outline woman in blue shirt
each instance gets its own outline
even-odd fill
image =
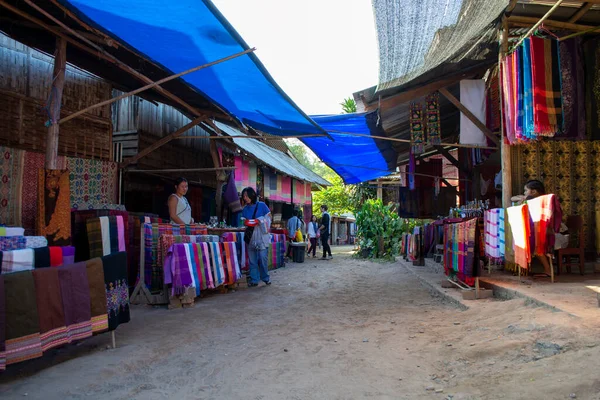
[[[253,238],[247,246],[250,266],[250,280],[247,286],[257,286],[259,282],[259,278],[267,285],[271,285],[268,269],[268,250],[267,246],[270,244],[270,240],[257,240],[256,235],[263,234],[262,239],[267,236],[270,228],[271,214],[269,209],[264,202],[258,201],[256,192],[252,187],[247,187],[242,192],[242,198],[245,205],[242,211],[242,217],[247,220],[255,219],[259,222],[254,228]]]

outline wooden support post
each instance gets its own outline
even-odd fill
[[[476,277],[475,280],[475,299],[479,299],[480,290],[480,286],[479,277]]]
[[[488,129],[484,123],[483,123],[474,115],[455,97],[445,88],[442,88],[438,91],[445,97],[461,111],[467,118],[483,132],[485,136],[491,140],[497,146],[500,144],[499,141],[492,131]]]
[[[112,349],[115,349],[116,347],[116,342],[115,331],[113,331],[115,330],[111,331],[111,337]]]
[[[56,42],[56,50],[54,56],[54,66],[53,70],[52,81],[47,108],[49,116],[49,124],[46,145],[46,156],[45,167],[48,169],[57,169],[59,134],[59,127],[58,123],[60,119],[60,113],[65,80],[66,64],[66,49],[67,43],[65,38],[57,37]]]
[[[377,199],[383,201],[383,194],[382,185],[378,178],[377,183]]]

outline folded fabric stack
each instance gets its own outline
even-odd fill
[[[24,232],[25,232],[24,228],[18,227],[10,227],[0,226],[0,237],[7,236],[7,237],[16,236],[24,236]]]
[[[144,223],[143,227],[144,233],[143,244],[144,242],[144,261],[145,283],[148,288],[152,291],[162,291],[164,286],[163,279],[163,269],[158,257],[159,239],[161,235],[207,235],[208,231],[206,225],[201,224],[185,225],[177,225],[165,223]]]
[[[17,250],[29,248],[36,248],[47,247],[48,245],[47,239],[45,237],[37,236],[0,236],[0,251],[4,251]]]
[[[1,273],[4,274],[41,268],[54,267],[65,265],[73,264],[74,260],[75,248],[71,246],[57,247],[59,246],[49,246],[51,247],[30,248],[8,251],[4,251],[0,252],[0,257]]]
[[[131,243],[130,238],[132,226],[129,219],[129,213],[126,211],[107,209],[93,209],[91,210],[76,210],[71,212],[71,228],[73,236],[72,240],[72,244],[76,247],[77,251],[75,257],[76,261],[84,261],[92,258],[90,254],[90,245],[87,230],[87,221],[90,219],[96,219],[102,217],[116,217],[121,216],[123,221],[123,226],[125,246],[128,250]],[[98,253],[96,252],[95,256],[100,256],[104,255],[102,247],[102,252]]]
[[[216,288],[224,284],[233,284],[239,280],[241,273],[236,254],[236,242],[201,242],[199,243],[174,243],[168,250],[164,262],[164,283],[172,285],[171,296],[183,295],[188,288],[195,288],[198,296],[201,290]]]
[[[217,235],[161,235],[159,238],[157,261],[158,267],[163,268],[164,264],[164,260],[167,254],[169,249],[173,244],[184,243],[200,243],[219,242],[219,239]]]
[[[286,234],[271,234],[271,245],[268,249],[268,269],[270,270],[280,268],[285,266],[284,259],[287,248]],[[238,261],[240,268],[243,272],[249,272],[249,257],[244,239],[244,232],[227,232],[221,235],[221,242],[235,242]]]
[[[108,256],[57,268],[46,268],[9,273],[0,275],[0,370],[4,370],[8,365],[42,356],[43,352],[59,346],[89,337],[93,334],[116,329],[119,324],[129,322],[129,303],[126,277],[127,271],[127,257],[125,253],[118,253]]]

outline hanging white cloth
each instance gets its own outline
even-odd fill
[[[480,121],[485,124],[486,120],[485,93],[485,80],[462,80],[460,83],[460,102]],[[487,145],[487,141],[483,132],[466,116],[461,111],[460,120],[460,143],[463,144]]]

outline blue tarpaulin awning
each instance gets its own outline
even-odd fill
[[[312,119],[327,131],[334,141],[324,137],[301,138],[301,139],[320,159],[342,177],[346,184],[355,184],[388,175],[396,170],[397,155],[389,141],[368,137],[351,135],[351,133],[375,136],[385,136],[383,129],[377,125],[378,117],[377,112],[348,114],[311,116]]]
[[[210,0],[179,0],[172,2],[161,0],[58,0],[86,22],[109,35],[139,54],[162,66],[167,72],[178,73],[247,50],[248,46]],[[184,76],[180,78],[205,97],[244,123],[259,130],[276,135],[324,134],[323,130],[301,111],[276,83],[255,55],[250,53]]]

